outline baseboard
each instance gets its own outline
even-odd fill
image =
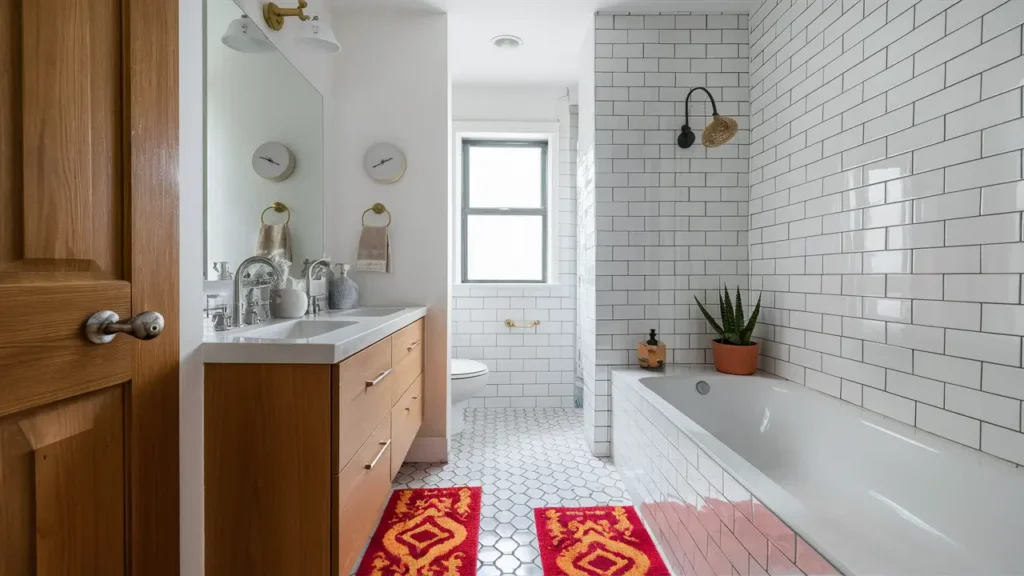
[[[416,437],[413,443],[405,458],[405,462],[421,462],[436,463],[448,461],[448,445],[447,438],[443,437]]]

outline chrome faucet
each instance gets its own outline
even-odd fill
[[[276,281],[280,281],[280,272],[274,263],[268,258],[261,256],[253,256],[243,261],[237,268],[234,279],[234,289],[232,313],[233,317],[229,323],[232,327],[240,327],[252,323],[250,318],[253,314],[258,320],[258,314],[254,310],[259,301],[254,301],[251,295],[247,297],[244,304],[241,300],[242,283],[248,274],[248,268],[256,264],[263,264],[270,268],[270,276]],[[264,285],[254,285],[250,289],[258,287],[264,287]]]
[[[330,260],[322,258],[310,263],[307,268],[305,277],[306,287],[308,297],[307,314],[318,315],[320,311],[319,299],[312,294],[312,282],[316,267],[320,266],[323,270],[330,271]]]

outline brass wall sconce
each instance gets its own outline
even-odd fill
[[[712,95],[705,87],[692,88],[686,98],[686,118],[677,142],[680,147],[685,149],[689,148],[695,143],[696,137],[689,125],[689,105],[690,97],[696,90],[703,90],[711,101],[713,112],[713,119],[703,131],[702,140],[703,145],[708,148],[719,147],[732,139],[738,131],[738,124],[735,119],[719,115],[716,104]]]
[[[279,31],[283,28],[286,17],[297,17],[302,21],[306,21],[311,18],[304,13],[304,9],[308,7],[306,0],[298,0],[298,6],[295,8],[282,8],[273,2],[269,2],[264,5],[264,18],[269,27],[275,31]]]

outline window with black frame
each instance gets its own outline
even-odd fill
[[[547,281],[548,237],[548,141],[524,140],[484,140],[464,139],[462,145],[462,251],[461,275],[463,283],[543,283]]]

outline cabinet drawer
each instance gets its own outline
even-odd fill
[[[400,330],[392,335],[392,350],[393,365],[396,366],[408,355],[415,351],[419,351],[422,354],[424,331],[424,320],[422,319]]]
[[[371,534],[388,499],[391,489],[391,418],[389,413],[379,423],[340,474],[334,476],[332,486],[334,511],[332,525],[332,535],[338,548],[333,553],[332,575],[345,576],[351,573],[354,564]]]
[[[334,447],[332,461],[333,472],[338,473],[346,465],[384,416],[388,414],[392,406],[391,379],[391,339],[386,338],[335,366],[332,371],[334,391],[332,422],[332,443]]]
[[[390,376],[391,384],[391,397],[393,405],[397,405],[401,398],[405,396],[410,387],[423,371],[423,347],[420,345],[415,347],[399,361],[395,361],[393,370]]]
[[[415,438],[422,423],[423,415],[423,378],[420,374],[392,410],[392,422],[391,475],[392,479],[396,476]]]

